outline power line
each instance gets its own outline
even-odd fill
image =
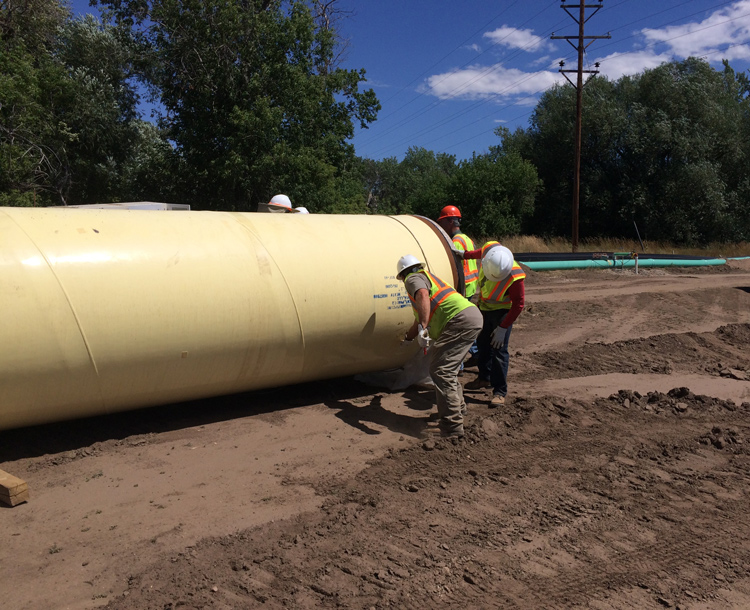
[[[380,149],[371,154],[377,155],[379,153],[396,148],[418,136],[424,135],[457,119],[484,104],[494,100],[501,96],[504,92],[512,89],[527,80],[539,74],[540,73],[532,73],[532,74],[516,81],[501,91],[489,96],[483,100],[472,104],[469,108],[465,109],[449,118],[443,119],[435,125],[425,128],[414,134]],[[668,39],[650,44],[638,50],[620,53],[615,56],[619,57],[639,52],[657,45],[680,37],[687,34],[681,34],[681,35]],[[670,7],[672,8],[659,11],[647,17],[641,18],[630,23],[616,28],[618,30],[638,22],[656,15],[662,14],[677,7]],[[742,15],[698,30],[693,30],[692,33],[720,25],[740,18],[746,15]],[[716,9],[727,4],[731,4],[731,2],[724,2],[707,9],[695,13],[691,13],[687,18],[699,13],[704,13],[708,10]],[[391,132],[394,129],[389,129],[386,133],[380,134],[374,138],[364,143],[364,145],[370,144]],[[664,27],[678,21],[684,20],[686,15],[674,20],[672,20],[655,27],[659,28]],[[542,89],[536,92],[524,95],[524,99],[532,97],[545,89]],[[491,115],[484,115],[486,116],[469,123],[468,125],[473,124]],[[489,70],[484,71],[483,74],[488,74],[497,68],[494,66]],[[505,107],[506,108],[518,105],[518,101]],[[625,3],[621,2],[610,8],[610,10]],[[406,118],[402,123],[409,120],[415,115],[413,114]],[[689,0],[677,6],[683,6],[693,0]],[[435,140],[441,139],[450,134],[444,134]],[[429,111],[439,103],[437,101],[433,106],[425,111]],[[491,113],[493,114],[503,109],[496,109]],[[449,147],[455,146],[461,143],[450,144]],[[451,134],[454,133],[459,130],[454,130]],[[738,44],[730,46],[740,46]],[[711,52],[708,54],[713,54],[716,52]]]
[[[366,146],[392,132],[408,122],[413,117],[428,111],[429,111],[445,102],[439,99],[431,103],[429,107],[418,110],[403,119],[383,132],[365,140],[362,144]],[[389,113],[384,119],[389,118],[404,108],[424,95],[421,91],[418,95]],[[522,27],[537,17],[557,3],[557,0],[522,23],[520,27]],[[481,53],[477,57],[482,55],[500,44],[507,36],[491,45]],[[511,59],[527,48],[528,46],[514,51],[510,57],[503,57],[500,59]],[[475,57],[458,68],[460,70],[476,60]],[[478,75],[475,80],[477,80],[494,69],[492,66],[483,74]],[[438,84],[448,78],[449,74],[435,84]],[[422,75],[429,71],[427,69]],[[411,82],[418,80],[421,76]]]

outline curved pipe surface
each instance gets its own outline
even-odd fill
[[[429,220],[411,216],[318,215],[41,208],[0,208],[2,287],[0,301],[5,320],[0,331],[0,429],[5,429],[402,366],[418,348],[399,349],[400,340],[413,319],[407,293],[395,276],[395,261],[407,252],[422,257],[431,271],[455,285],[460,281],[459,269],[451,255],[448,237]]]

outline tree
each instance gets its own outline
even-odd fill
[[[88,203],[120,200],[122,187],[122,168],[133,153],[134,145],[140,134],[136,120],[137,96],[133,82],[132,51],[128,38],[121,37],[114,28],[102,24],[98,19],[88,15],[79,19],[68,21],[61,32],[54,57],[66,70],[65,88],[61,91],[55,113],[57,120],[66,126],[73,137],[66,147],[70,177],[70,203]]]
[[[525,220],[533,213],[534,201],[539,184],[536,170],[531,163],[522,159],[518,152],[503,152],[495,150],[485,155],[474,155],[471,159],[461,162],[452,178],[448,190],[449,199],[459,205],[462,212],[462,231],[477,238],[496,238],[520,233]]]
[[[714,70],[704,61],[692,58],[679,62],[671,62],[638,75],[610,82],[603,78],[592,79],[584,90],[585,119],[583,125],[580,222],[582,235],[633,235],[633,220],[649,239],[667,239],[689,244],[726,239],[748,239],[748,181],[745,175],[748,153],[749,118],[746,75],[735,75],[726,63],[723,74]],[[575,108],[570,87],[556,87],[543,94],[527,129],[504,135],[501,149],[518,152],[536,165],[545,186],[528,229],[538,233],[569,234],[573,145],[572,130]]]
[[[120,184],[120,165],[127,157],[137,132],[134,126],[136,98],[130,83],[128,51],[113,29],[106,27],[91,17],[73,21],[60,3],[41,0],[29,0],[25,2],[8,2],[0,5],[0,29],[3,51],[0,56],[0,157],[3,167],[0,177],[0,190],[3,204],[39,205],[81,203],[116,199]]]
[[[64,83],[64,71],[51,58],[50,49],[54,46],[56,33],[68,15],[58,3],[48,0],[30,0],[26,2],[8,2],[0,5],[0,159],[3,168],[0,174],[0,202],[4,205],[31,205],[52,201],[65,190],[67,176],[64,160],[60,158],[59,140],[69,138],[64,129],[56,128],[52,107],[49,100]]]
[[[373,212],[391,214],[418,214],[435,219],[440,209],[449,203],[448,185],[455,170],[455,156],[442,153],[437,154],[420,147],[411,147],[407,151],[402,161],[398,162],[396,158],[388,158],[381,161],[366,160],[363,176],[368,194],[368,206]]]
[[[337,181],[344,179],[343,172],[355,161],[351,143],[355,120],[364,127],[375,118],[379,105],[372,90],[358,91],[365,72],[333,67],[335,40],[332,29],[316,27],[310,10],[303,2],[272,0],[203,0],[104,0],[99,3],[120,27],[129,28],[152,69],[143,74],[157,93],[164,112],[159,123],[179,154],[184,172],[177,178],[182,186],[182,200],[201,208],[250,210],[276,192],[287,192],[295,204],[325,212],[342,203],[330,201]]]

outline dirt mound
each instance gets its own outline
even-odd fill
[[[750,343],[750,324],[735,324],[721,327],[711,333],[672,333],[611,343],[590,343],[584,346],[566,350],[550,350],[516,355],[520,377],[523,381],[538,378],[568,378],[610,373],[649,373],[670,374],[674,372],[698,372],[721,376],[733,376],[738,379],[750,379],[750,352],[747,348]]]
[[[108,605],[113,609],[177,608],[298,607],[381,608],[515,607],[618,606],[618,599],[643,608],[713,599],[717,588],[750,577],[750,543],[747,536],[746,487],[750,402],[740,407],[678,387],[667,394],[640,395],[627,390],[590,404],[550,397],[513,400],[503,412],[486,411],[472,419],[465,441],[428,440],[389,454],[349,481],[316,486],[325,499],[321,511],[218,539],[209,539],[131,576],[126,593]]]

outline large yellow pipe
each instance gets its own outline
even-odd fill
[[[290,215],[214,212],[171,212],[42,208],[0,208],[1,323],[0,333],[0,429],[4,429],[389,368],[403,364],[413,353],[399,348],[400,339],[413,318],[406,293],[395,277],[395,262],[407,252],[423,257],[431,271],[447,280],[462,281],[444,234],[432,222],[412,216]]]

